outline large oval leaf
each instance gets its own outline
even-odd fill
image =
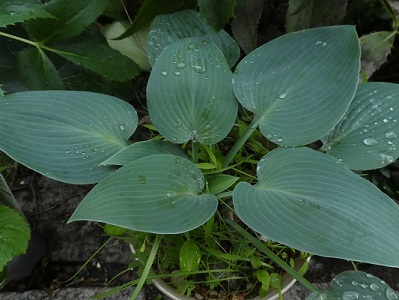
[[[0,149],[15,160],[46,176],[63,182],[83,184],[98,182],[115,169],[111,167],[97,166],[102,162],[117,152],[129,145],[127,140],[136,129],[138,118],[135,109],[127,103],[117,98],[105,95],[87,92],[63,91],[37,91],[11,94],[0,98]]]
[[[160,15],[155,18],[151,24],[150,31],[148,37],[148,56],[151,65],[154,65],[159,56],[167,46],[181,39],[198,36],[217,45],[224,55],[230,67],[234,66],[238,59],[240,54],[240,50],[238,45],[232,37],[223,30],[216,32],[207,24],[205,20],[200,17],[196,11],[192,10],[183,10],[172,14]]]
[[[337,26],[312,29],[286,34],[260,47],[252,52],[239,63],[233,77],[233,85],[235,94],[241,104],[257,116],[262,134],[275,143],[284,146],[296,146],[310,143],[320,138],[332,129],[335,124],[340,120],[349,106],[356,90],[360,65],[360,50],[358,38],[353,26]]]
[[[105,161],[100,164],[103,165],[125,165],[133,161],[150,155],[159,154],[170,154],[182,157],[187,159],[187,154],[180,148],[175,144],[171,143],[167,141],[153,140],[148,140],[146,141],[138,142],[131,145],[125,148],[111,157]]]
[[[214,195],[206,194],[200,194],[204,187],[204,177],[200,170],[188,160],[177,156],[164,154],[158,154],[145,157],[123,166],[98,184],[84,199],[74,213],[69,221],[86,220],[103,222],[125,228],[147,232],[169,234],[185,232],[197,227],[207,221],[215,213],[218,203],[217,199]]]
[[[377,82],[373,83],[367,83],[360,85],[352,102],[348,110],[342,119],[327,136],[322,139],[326,152],[337,158],[352,169],[359,170],[365,170],[376,169],[387,165],[393,162],[399,155],[399,85],[391,83],[386,83]]]
[[[193,139],[204,144],[215,144],[224,138],[232,128],[237,114],[238,105],[233,93],[231,80],[232,74],[221,52],[215,45],[200,38],[191,38],[181,40],[168,46],[162,53],[153,68],[148,82],[147,91],[149,113],[154,124],[163,136],[174,143],[183,143]]]
[[[399,263],[398,251],[399,247],[399,208],[394,202],[371,183],[350,171],[346,166],[337,162],[333,157],[307,148],[281,149],[270,151],[259,163],[257,173],[258,183],[252,187],[249,183],[239,183],[233,193],[234,207],[240,219],[250,227],[271,239],[301,250],[323,256],[332,257],[398,267]]]

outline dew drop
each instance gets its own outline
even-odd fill
[[[281,137],[276,140],[278,142],[282,142],[283,140]]]
[[[160,73],[164,76],[168,75],[167,74],[167,72],[165,71],[163,71]]]
[[[388,123],[390,121],[387,119],[383,119],[384,124],[385,123]]]
[[[279,98],[282,99],[286,98],[287,94],[285,93],[283,93],[279,95]]]
[[[204,65],[197,65],[193,64],[192,66],[191,64],[191,67],[195,72],[200,73],[205,73],[206,71],[206,69]]]
[[[96,147],[92,148],[93,153],[94,152],[96,152],[100,149],[97,147]]]
[[[389,139],[393,139],[397,138],[397,134],[393,131],[389,131],[385,133],[384,132],[384,136]]]
[[[69,151],[70,150],[65,150],[65,154],[66,152],[68,155]]]
[[[166,195],[167,197],[171,197],[171,193],[167,193]]]
[[[123,131],[125,130],[125,127],[122,125],[120,125],[119,128],[122,132]]]
[[[175,75],[180,76],[181,73],[178,71],[177,72],[176,70]]]
[[[396,293],[392,288],[388,287],[386,291],[385,295],[388,300],[393,300],[398,299],[398,295]]]
[[[379,289],[379,288],[378,284],[374,283],[373,283],[371,284],[370,285],[370,289],[374,291],[378,291]]]
[[[369,286],[367,284],[363,283],[362,285],[361,283],[361,287],[364,289],[367,289]]]
[[[343,295],[342,296],[342,300],[350,300],[359,299],[359,293],[354,291],[345,291]]]
[[[352,285],[356,287],[357,285],[358,287],[359,283],[355,281],[352,281]]]
[[[185,63],[181,62],[182,63],[177,64],[176,68],[181,69],[185,67]]]
[[[379,156],[380,160],[381,163],[385,165],[387,165],[393,162],[394,160],[395,162],[395,157],[391,156],[392,155],[382,154],[382,152]]]
[[[378,141],[376,139],[372,138],[367,138],[363,140],[363,143],[368,146],[373,146],[378,144]]]

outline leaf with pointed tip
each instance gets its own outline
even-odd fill
[[[96,183],[114,171],[113,167],[97,166],[111,156],[129,145],[128,139],[136,129],[138,118],[135,109],[127,103],[115,97],[88,92],[64,91],[34,91],[11,94],[0,98],[0,150],[15,160],[48,177],[64,182],[81,184]]]
[[[163,154],[157,154],[134,161],[122,167],[102,181],[84,198],[68,222],[83,220],[103,222],[121,227],[140,231],[163,234],[172,234],[186,232],[199,226],[205,222],[215,213],[218,203],[217,198],[213,195],[201,193],[204,187],[204,177],[200,170],[190,161],[178,156]]]
[[[194,37],[196,36],[201,37],[210,42],[214,43],[223,53],[230,67],[234,66],[238,59],[240,54],[240,49],[234,39],[223,30],[216,33],[201,17],[199,17],[197,12],[193,10],[183,10],[172,14],[157,16],[151,24],[147,41],[148,45],[148,55],[151,66],[153,65],[164,49],[169,45],[184,38]]]
[[[287,149],[279,148],[268,153],[259,163],[257,171],[258,183],[252,186],[248,183],[238,183],[233,194],[234,207],[239,218],[252,229],[275,241],[303,251],[319,255],[388,266],[399,267],[399,258],[397,254],[399,247],[399,208],[392,200],[371,183],[350,171],[346,166],[337,162],[333,157],[308,148],[295,148]]]
[[[0,3],[0,27],[5,27],[9,25],[13,25],[17,23],[26,21],[30,19],[41,18],[53,18],[55,17],[42,8],[39,1],[33,0],[2,0]]]
[[[122,150],[100,164],[101,165],[111,165],[109,164],[118,165],[125,165],[133,161],[150,155],[159,154],[169,154],[182,157],[183,158],[188,158],[185,152],[180,148],[176,145],[167,141],[151,140],[147,140],[149,141],[138,142],[131,145]]]
[[[226,24],[234,15],[234,8],[237,0],[224,0],[220,1],[206,0],[198,0],[199,11],[199,15],[205,19],[210,26],[216,31],[223,29]]]
[[[31,48],[20,51],[18,54],[18,63],[19,71],[26,84],[30,90],[56,90],[65,89],[65,88],[59,75],[58,72],[53,64],[44,52],[39,48]]]
[[[14,257],[23,253],[26,251],[30,235],[30,230],[29,226],[23,217],[19,213],[15,211],[11,208],[4,205],[0,205],[0,228],[1,232],[0,247],[0,273],[9,261]]]
[[[198,37],[180,40],[168,46],[160,56],[153,68],[148,82],[147,91],[149,113],[154,124],[161,134],[167,139],[175,143],[183,143],[193,139],[204,144],[214,144],[222,140],[230,131],[234,123],[237,114],[238,104],[233,94],[231,81],[232,75],[223,55],[215,45]]]
[[[360,37],[361,53],[362,71],[366,72],[367,77],[370,77],[375,71],[379,69],[381,65],[387,61],[387,57],[390,53],[393,46],[394,40],[397,32],[381,31],[379,32],[374,32]]]
[[[238,179],[239,181],[239,177],[237,177],[225,174],[215,174],[217,175],[212,175],[207,178],[208,185],[209,191],[211,194],[215,194],[220,193],[224,191],[233,185]]]
[[[303,145],[316,141],[330,131],[342,117],[347,109],[356,91],[360,61],[360,50],[358,38],[354,26],[337,26],[312,29],[286,34],[258,48],[245,57],[238,65],[233,76],[233,88],[238,101],[247,109],[254,112],[262,134],[272,141],[282,146],[296,146]]]
[[[132,60],[119,52],[102,43],[83,43],[79,44],[73,44],[61,46],[57,46],[56,49],[52,49],[53,52],[76,64],[103,76],[111,80],[120,81],[131,79],[138,75],[141,71],[140,67]]]
[[[23,216],[23,215],[22,211],[7,184],[3,176],[0,173],[0,205],[4,205],[12,208]]]
[[[374,82],[359,85],[355,96],[348,110],[342,119],[326,137],[322,138],[323,147],[327,153],[337,158],[350,168],[356,170],[369,170],[383,167],[393,162],[399,155],[399,85],[391,83]]]
[[[46,2],[43,6],[45,10],[57,18],[51,19],[30,20],[25,27],[29,34],[42,43],[44,41],[48,42],[73,37],[78,35],[84,31],[88,26],[96,20],[106,8],[108,0],[69,0],[67,3],[63,0],[54,0]]]

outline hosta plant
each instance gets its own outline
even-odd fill
[[[132,230],[157,234],[154,244],[159,245],[163,235],[184,233],[199,227],[213,217],[223,201],[228,204],[242,224],[273,241],[313,254],[388,266],[399,267],[399,210],[395,202],[354,171],[370,170],[388,165],[399,156],[399,86],[391,83],[366,83],[358,85],[360,62],[359,40],[353,26],[322,27],[286,34],[256,49],[243,58],[231,72],[237,58],[235,45],[222,33],[218,35],[201,32],[177,31],[175,23],[162,19],[155,19],[148,35],[149,56],[152,69],[147,88],[147,105],[152,124],[165,140],[130,141],[138,123],[137,111],[129,104],[111,96],[87,92],[59,91],[24,92],[6,95],[0,99],[0,149],[15,160],[48,177],[65,182],[77,184],[98,183],[84,199],[69,221],[98,221]],[[243,149],[254,149],[251,159],[240,163]],[[256,162],[256,182],[249,182],[247,174]]]

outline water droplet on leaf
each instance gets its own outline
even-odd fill
[[[397,138],[397,134],[393,131],[389,131],[385,133],[384,132],[384,136],[389,139],[393,139]]]
[[[363,143],[368,146],[373,146],[378,144],[378,141],[376,139],[372,138],[367,138],[363,140]]]
[[[165,71],[163,71],[160,73],[164,76],[168,75],[167,74],[167,72]]]

